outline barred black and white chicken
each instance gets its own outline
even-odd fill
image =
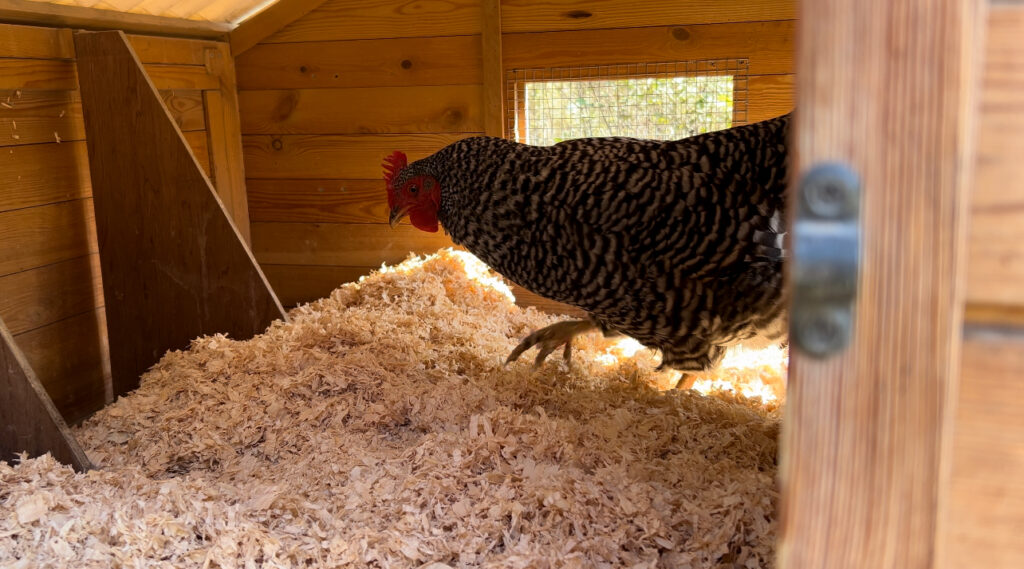
[[[550,146],[531,146],[491,137],[474,137],[455,142],[426,158],[408,164],[405,155],[396,151],[384,163],[391,225],[408,215],[415,228],[437,232],[439,222],[453,239],[508,279],[535,293],[585,310],[591,318],[560,322],[529,335],[509,356],[512,361],[532,345],[539,345],[538,365],[555,349],[564,345],[567,358],[573,336],[598,327],[606,333],[622,333],[662,352],[662,366],[692,373],[716,367],[729,344],[754,342],[775,343],[785,338],[786,326],[782,263],[787,184],[789,114],[774,119],[668,142],[623,138],[574,139]]]

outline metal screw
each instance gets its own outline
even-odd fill
[[[805,352],[814,357],[823,357],[833,353],[847,344],[851,335],[852,323],[852,315],[850,310],[835,307],[817,306],[801,314],[794,315],[794,341]]]
[[[836,164],[824,164],[816,167],[805,176],[802,194],[803,198],[802,202],[807,212],[818,218],[829,219],[847,219],[856,214],[857,206],[855,188],[859,187],[859,181],[854,173],[844,166]]]

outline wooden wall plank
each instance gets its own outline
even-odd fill
[[[195,90],[183,90],[174,89],[161,91],[161,97],[179,128],[182,132],[206,130],[206,123],[203,96],[203,91]]]
[[[984,567],[988,569],[1016,569],[1024,565],[1024,541],[1020,538],[1024,525],[1024,413],[1020,410],[1024,397],[1024,335],[1021,331],[997,330],[989,331],[969,328],[965,338],[961,381],[955,433],[948,532],[939,538],[947,545],[946,554],[938,557],[938,568]]]
[[[460,134],[358,135],[253,135],[243,136],[244,153],[247,175],[252,178],[337,178],[370,179],[382,176],[381,164],[384,157],[399,149],[406,153],[411,161],[424,157],[457,140],[476,133]]]
[[[106,402],[107,385],[109,381],[108,349],[103,308],[99,308],[16,336],[15,340],[24,352],[26,358],[63,417],[70,423],[79,422],[101,408]]]
[[[189,65],[205,65],[205,52],[209,49],[217,49],[224,43],[215,41],[132,34],[127,36],[138,58],[144,63],[176,64]]]
[[[795,19],[796,15],[795,2],[772,0],[692,0],[685,2],[666,2],[662,0],[636,0],[629,2],[613,0],[552,0],[544,3],[534,0],[502,0],[502,29],[507,33],[589,29],[625,28],[663,25],[667,21],[682,25]]]
[[[243,91],[239,93],[243,134],[344,134],[446,132],[483,132],[480,102],[482,94],[480,85],[446,85],[372,88],[271,90]]]
[[[622,63],[653,62],[701,59],[748,58],[750,74],[778,74],[793,73],[795,20],[707,25],[677,25],[623,29],[519,34],[507,33],[503,34],[502,51],[505,69],[510,69]]]
[[[81,105],[76,91],[0,91],[0,147],[48,142],[84,140],[84,127],[82,122]]]
[[[80,98],[77,91],[63,91],[9,90],[0,92],[0,147],[53,142],[81,141],[85,139]],[[188,90],[169,90],[160,92],[172,115],[183,131],[204,130],[205,123],[202,105],[202,91]]]
[[[15,454],[26,450],[32,458],[49,452],[56,460],[71,465],[78,471],[89,470],[92,466],[87,456],[80,447],[20,349],[2,321],[0,321],[0,408],[3,412],[4,421],[0,430],[0,460],[13,463],[16,459]]]
[[[785,114],[793,110],[795,106],[795,75],[790,74],[786,75],[771,75],[749,76],[748,81],[748,108],[747,119],[748,123],[771,119]]]
[[[74,59],[74,49],[70,29],[58,29],[41,27],[6,24],[0,24],[0,57],[51,59]]]
[[[793,147],[797,177],[823,161],[843,161],[859,174],[863,190],[860,218],[862,227],[859,282],[850,347],[826,359],[814,359],[793,344],[780,451],[779,568],[931,569],[938,557],[936,540],[941,519],[957,387],[964,293],[959,277],[965,268],[968,177],[972,156],[974,61],[978,61],[983,0],[910,0],[894,4],[884,0],[821,0],[800,3],[797,78],[797,116]]]
[[[267,277],[284,306],[291,307],[310,302],[327,296],[336,288],[345,283],[356,281],[362,276],[367,274],[380,267],[355,267],[263,264],[262,267]]]
[[[1024,243],[1024,117],[1024,4],[992,5],[988,23],[985,61],[980,106],[978,149],[972,206],[967,284],[968,304],[1001,308],[986,312],[999,318],[1016,314],[1015,322],[1024,323]],[[969,308],[969,316],[993,321],[980,312]]]
[[[480,9],[479,2],[463,0],[448,2],[408,2],[399,0],[330,0],[321,6],[265,39],[263,43],[286,43],[319,41],[471,35],[480,34]]]
[[[0,59],[0,89],[74,90],[78,88],[74,61],[34,59]],[[158,89],[215,89],[219,87],[219,81],[217,77],[208,73],[204,67],[195,65],[147,64],[145,68]]]
[[[424,85],[477,84],[482,83],[480,37],[476,35],[388,40],[367,40],[332,42],[314,42],[290,44],[261,44],[247,51],[236,60],[239,89],[333,88]]]
[[[325,0],[291,0],[272,4],[239,24],[230,34],[229,38],[231,52],[236,56],[247,50],[288,24],[301,18],[319,6],[323,4]]]
[[[208,135],[207,131],[191,131],[182,133],[186,142],[198,162],[207,176],[213,179],[213,172],[211,164],[211,158]]]
[[[81,199],[91,196],[91,184],[89,177],[86,145],[83,140],[58,144],[33,144],[0,149],[0,200],[0,212],[10,210]]]
[[[251,221],[255,222],[266,221],[292,222],[351,223],[385,223],[388,217],[387,200],[383,181],[379,179],[370,180],[350,179],[251,179],[247,181]]]
[[[96,210],[96,222],[111,350],[110,357],[114,394],[119,395],[137,386],[139,376],[167,350],[185,348],[194,337],[219,332],[241,340],[263,331],[273,320],[284,317],[283,310],[210,185],[183,144],[122,32],[78,33],[75,38]],[[136,142],[128,148],[116,143],[127,138]]]
[[[400,262],[406,258],[410,252],[423,253],[433,253],[439,248],[453,246],[449,238],[442,232],[432,233],[424,232],[407,225],[401,225],[393,229],[386,224],[316,224],[294,223],[254,223],[252,227],[253,233],[253,251],[260,263],[304,265],[379,266],[382,262],[391,264]]]
[[[23,59],[0,59],[0,89],[77,90],[77,85],[74,62],[65,60]]]
[[[0,241],[4,246],[0,250],[0,276],[83,256],[97,250],[92,199],[81,199],[56,204],[17,210],[0,213]]]
[[[0,317],[8,326],[11,333],[16,335],[104,306],[98,256],[96,253],[0,277]]]

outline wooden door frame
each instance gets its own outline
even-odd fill
[[[859,288],[852,343],[843,354],[819,361],[794,349],[781,448],[780,479],[782,495],[779,547],[780,568],[923,569],[934,565],[948,482],[951,435],[959,379],[969,181],[973,158],[974,105],[985,5],[984,0],[808,0],[801,3],[797,39],[796,179],[816,163],[840,160],[858,173],[862,182],[862,249]]]

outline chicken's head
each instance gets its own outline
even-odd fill
[[[440,185],[435,177],[418,169],[418,163],[408,164],[406,155],[398,150],[385,159],[382,165],[384,169],[384,179],[387,185],[388,205],[390,209],[389,220],[391,227],[395,227],[401,219],[408,215],[413,226],[423,231],[434,232],[438,231],[438,212],[440,205]]]

